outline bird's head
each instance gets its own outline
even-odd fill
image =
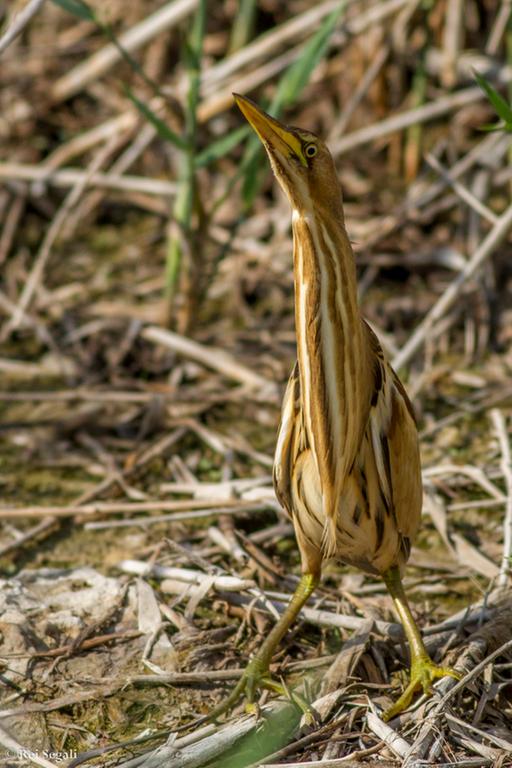
[[[266,113],[251,100],[237,94],[233,94],[236,103],[262,142],[268,154],[275,176],[288,197],[293,208],[303,214],[314,208],[335,211],[342,216],[341,203],[341,190],[332,157],[325,143],[315,134],[299,128],[287,126]]]

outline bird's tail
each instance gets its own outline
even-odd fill
[[[334,557],[337,549],[337,509],[329,509],[327,504],[325,504],[326,499],[324,499],[324,525],[322,537],[322,551],[325,559],[330,559]],[[333,506],[331,502],[331,507]]]

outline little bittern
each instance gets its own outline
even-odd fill
[[[357,297],[355,261],[344,223],[341,190],[332,158],[325,144],[314,133],[284,125],[261,110],[253,101],[235,94],[236,103],[265,146],[274,174],[292,205],[293,251],[297,361],[286,388],[274,464],[274,483],[277,497],[293,522],[302,562],[302,576],[288,607],[262,645],[228,700],[214,714],[227,709],[244,693],[251,702],[258,687],[280,688],[267,676],[272,654],[318,583],[323,561],[333,558],[384,578],[409,642],[411,661],[410,681],[403,694],[385,714],[388,719],[408,706],[417,688],[429,693],[433,680],[454,672],[434,664],[428,655],[406,599],[400,576],[421,522],[422,491],[418,437],[411,404],[401,382],[387,360],[377,338],[360,314]]]

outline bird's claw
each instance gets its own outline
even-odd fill
[[[460,679],[459,673],[448,667],[438,666],[428,657],[423,657],[414,661],[411,667],[410,680],[404,691],[397,701],[383,713],[382,719],[387,722],[405,710],[411,703],[415,692],[421,689],[425,695],[432,695],[432,685],[435,680],[448,676]]]
[[[245,696],[246,701],[245,706],[246,713],[260,717],[260,708],[256,699],[257,692],[262,689],[266,689],[286,698],[301,710],[308,723],[314,721],[314,713],[306,701],[299,694],[290,691],[284,682],[278,682],[268,675],[268,670],[256,656],[248,665],[238,682],[227,698],[216,707],[207,715],[190,725],[197,725],[214,721],[234,708],[239,700]]]

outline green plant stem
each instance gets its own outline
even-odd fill
[[[206,0],[201,0],[189,35],[185,45],[189,88],[188,89],[185,117],[185,136],[186,148],[182,154],[178,192],[173,209],[173,218],[176,225],[169,240],[166,263],[165,286],[169,323],[174,321],[176,296],[183,267],[184,241],[188,250],[189,268],[196,258],[192,228],[192,220],[195,201],[198,193],[196,179],[197,129],[197,110],[201,78],[201,61],[206,21]],[[185,301],[191,298],[184,296]]]

